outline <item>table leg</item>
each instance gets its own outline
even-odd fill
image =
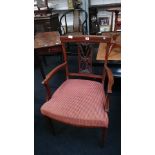
[[[42,56],[44,64],[47,66],[47,64],[46,57],[44,56]]]
[[[35,56],[38,62],[41,74],[42,74],[43,79],[45,79],[45,75],[42,64],[41,60],[38,53],[36,52],[35,51]]]

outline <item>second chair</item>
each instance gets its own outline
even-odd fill
[[[74,35],[87,34],[87,12],[85,10],[81,9],[73,9],[75,10],[70,10],[64,13],[60,18],[60,29],[61,35]]]

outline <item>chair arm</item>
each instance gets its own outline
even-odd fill
[[[109,67],[108,68],[106,64],[105,66],[106,74],[108,78],[108,82],[107,93],[109,93],[107,94],[112,93],[112,87],[114,83],[114,79],[113,74]]]
[[[47,84],[48,82],[54,74],[55,74],[60,70],[64,68],[66,66],[67,62],[65,62],[61,64],[56,67],[50,72],[46,75],[46,77],[42,82],[42,84]]]
[[[109,112],[109,96],[112,92],[112,87],[114,83],[114,78],[111,70],[109,70],[111,69],[106,66],[108,65],[105,65],[106,74],[108,78],[108,84],[106,97],[104,109],[106,112]]]

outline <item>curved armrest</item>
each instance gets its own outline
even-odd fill
[[[55,74],[60,70],[64,68],[66,66],[67,62],[65,62],[61,64],[56,67],[50,72],[46,75],[46,77],[42,82],[42,84],[47,84],[48,82],[54,74]]]
[[[113,74],[109,67],[108,68],[106,64],[105,67],[105,68],[108,79],[108,84],[107,93],[112,93],[112,87],[114,83],[114,79]]]

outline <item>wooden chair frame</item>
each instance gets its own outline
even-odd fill
[[[51,100],[49,99],[53,96],[52,95],[48,82],[49,84],[49,80],[59,71],[63,69],[65,69],[66,78],[68,79],[71,77],[88,77],[88,78],[101,80],[101,81],[104,85],[106,77],[108,80],[106,95],[106,102],[104,107],[104,111],[109,112],[109,96],[112,92],[112,87],[114,83],[114,78],[112,73],[110,69],[107,64],[108,55],[109,51],[113,45],[112,43],[111,45],[111,38],[100,36],[86,35],[82,35],[84,36],[76,36],[72,37],[62,36],[60,37],[62,45],[63,52],[64,62],[56,67],[50,72],[46,75],[46,77],[42,82],[42,83],[45,87],[47,92],[46,101]],[[106,54],[105,62],[103,66],[103,74],[101,75],[90,74],[80,73],[73,73],[69,72],[67,58],[66,49],[65,44],[70,42],[83,43],[83,42],[90,43],[107,43]],[[105,135],[107,131],[107,128],[105,128],[101,127],[103,130],[102,135],[102,144],[104,144],[105,139]],[[86,126],[81,126],[84,127]]]

